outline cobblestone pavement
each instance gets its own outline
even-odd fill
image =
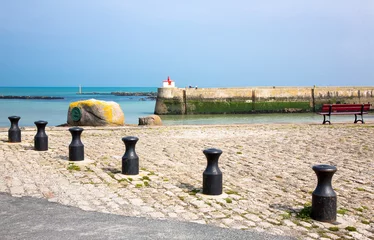
[[[85,161],[72,163],[68,161],[68,146],[72,140],[68,128],[46,127],[49,138],[49,150],[45,152],[33,151],[33,138],[36,132],[35,127],[22,128],[22,143],[7,143],[7,128],[0,128],[0,192],[7,192],[14,196],[30,196],[48,199],[50,201],[78,207],[84,210],[158,219],[171,219],[245,230],[252,230],[296,237],[300,239],[374,239],[374,131],[374,124],[299,125],[291,124],[271,125],[185,126],[102,128],[87,127],[82,134],[82,141],[85,146]],[[311,202],[311,194],[316,186],[316,177],[311,167],[316,164],[334,164],[338,169],[333,178],[333,186],[338,196],[338,218],[335,224],[323,223],[304,218],[302,214]],[[201,150],[212,147],[218,148],[223,151],[219,161],[220,168],[223,173],[224,194],[212,198],[201,194],[202,182],[202,173],[206,166],[206,159]],[[121,174],[121,158],[126,150],[121,138],[125,136],[138,136],[139,140],[136,146],[136,151],[140,159],[140,174],[136,176],[126,176]]]

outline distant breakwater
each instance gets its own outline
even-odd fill
[[[139,96],[146,97],[146,99],[151,100],[156,100],[157,94],[157,92],[112,92],[108,93],[96,92],[83,92],[81,93],[76,93],[79,95],[106,95],[123,96]]]
[[[247,88],[159,88],[156,101],[155,114],[164,115],[168,114],[172,115],[195,114],[232,114],[255,113],[281,113],[304,112],[319,112],[323,104],[332,103],[374,103],[374,87],[249,87]]]
[[[142,101],[151,100],[156,100],[157,92],[112,92],[108,93],[98,92],[84,92],[80,93],[76,93],[79,95],[84,95],[88,96],[89,95],[104,95],[125,96],[134,96],[145,97],[138,100]],[[25,96],[5,95],[0,95],[0,99],[17,99],[32,100],[36,99],[47,100],[52,100],[65,99],[64,97],[44,96]]]
[[[64,99],[64,97],[60,97],[44,96],[17,96],[5,95],[7,96],[2,95],[1,94],[0,99],[27,99],[25,100],[31,99],[29,100],[36,99],[49,100],[53,100]]]

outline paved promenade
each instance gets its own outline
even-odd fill
[[[13,196],[28,196],[40,198],[89,211],[155,219],[163,219],[196,223],[234,229],[248,230],[305,239],[374,239],[374,124],[369,124],[301,125],[290,124],[280,125],[264,125],[194,126],[142,127],[104,128],[86,128],[82,135],[85,151],[86,161],[74,163],[68,161],[68,146],[72,140],[68,128],[51,127],[46,130],[49,137],[49,151],[39,152],[33,150],[33,138],[36,132],[34,127],[22,129],[22,143],[7,143],[7,128],[0,129],[0,192],[9,193]],[[333,178],[333,186],[338,196],[338,218],[336,224],[321,223],[300,216],[299,212],[311,203],[311,194],[316,186],[316,177],[311,167],[316,164],[333,164],[339,169]],[[217,197],[211,197],[201,194],[202,174],[206,166],[206,159],[201,150],[212,147],[218,148],[223,151],[219,161],[220,168],[223,173],[224,194]],[[140,138],[135,148],[139,157],[141,170],[139,176],[126,176],[121,174],[121,158],[125,150],[124,144],[120,139],[125,136],[136,136]]]

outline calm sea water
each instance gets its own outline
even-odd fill
[[[146,116],[154,113],[155,101],[141,101],[142,97],[132,96],[96,95],[77,95],[78,87],[0,87],[0,95],[31,96],[53,96],[64,97],[64,99],[58,100],[44,100],[0,99],[0,127],[6,127],[10,125],[8,117],[14,115],[21,116],[19,126],[34,126],[34,121],[41,120],[49,121],[48,126],[54,126],[66,123],[67,119],[67,113],[70,102],[93,98],[100,100],[111,101],[117,102],[121,107],[125,115],[125,124],[137,124],[139,117]],[[214,115],[195,115],[161,116],[164,125],[227,124],[264,123],[322,123],[322,117],[314,113],[304,113],[302,114],[236,114]],[[108,93],[117,91],[126,92],[157,92],[157,87],[84,87],[81,92],[93,92]],[[333,122],[353,122],[353,116],[332,116]],[[374,114],[365,115],[366,122],[370,123],[374,123]]]
[[[97,95],[78,95],[79,87],[0,87],[0,95],[29,96],[43,96],[64,97],[64,99],[50,100],[34,100],[12,99],[0,99],[0,126],[10,126],[8,116],[16,115],[21,117],[19,124],[21,126],[33,126],[35,121],[40,120],[44,120],[48,121],[48,126],[56,126],[67,122],[67,114],[70,103],[75,101],[94,98],[100,100],[117,102],[121,107],[125,115],[125,123],[130,124],[134,124],[138,123],[138,118],[142,116],[153,114],[155,105],[155,101],[140,101],[145,97],[131,96]],[[126,92],[157,92],[157,87],[83,87],[81,92],[91,92],[108,93],[117,91]]]

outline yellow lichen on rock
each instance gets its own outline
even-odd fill
[[[102,101],[94,99],[89,99],[70,103],[68,113],[68,124],[78,126],[103,126],[107,125],[114,126],[120,126],[124,125],[125,119],[123,112],[118,103],[111,101]]]

